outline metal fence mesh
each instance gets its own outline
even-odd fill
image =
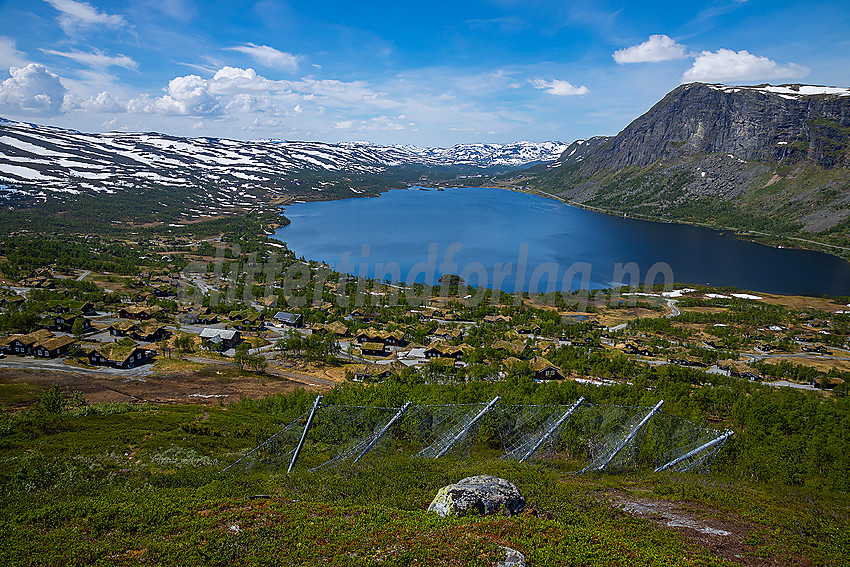
[[[353,406],[322,406],[318,397],[313,408],[290,423],[228,467],[224,471],[248,471],[258,468],[292,468],[296,463],[311,470],[357,463],[392,448],[400,453],[421,458],[439,458],[449,454],[468,456],[473,446],[478,450],[502,449],[504,458],[522,462],[557,456],[585,464],[579,473],[618,471],[646,467],[656,470],[706,472],[730,436],[732,431],[718,431],[660,411],[661,401],[653,407],[635,407],[586,403],[581,398],[571,405],[497,405],[498,398],[479,404],[415,405],[408,403],[400,408]]]

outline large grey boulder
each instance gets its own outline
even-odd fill
[[[433,511],[444,517],[449,516],[462,516],[468,514],[488,515],[501,512],[507,515],[518,514],[525,506],[525,501],[518,489],[514,484],[504,479],[489,475],[480,475],[465,478],[458,482],[441,488],[429,506],[428,511]]]

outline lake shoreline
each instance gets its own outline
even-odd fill
[[[513,187],[488,185],[482,185],[481,188],[506,190],[514,192],[530,194],[556,200],[567,205],[602,214],[611,216],[664,224],[674,224],[692,226],[710,229],[721,233],[730,232],[738,239],[756,244],[778,249],[793,249],[820,252],[836,257],[850,263],[850,248],[789,236],[777,236],[737,227],[718,227],[710,224],[683,220],[664,220],[659,218],[618,211],[612,211],[570,200],[544,191]],[[794,243],[787,245],[772,244],[759,239],[760,236],[770,238],[803,241],[816,245],[810,246]],[[829,248],[842,250],[848,253],[848,257],[842,256]]]

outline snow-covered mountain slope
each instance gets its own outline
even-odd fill
[[[304,196],[311,191],[320,192],[332,184],[338,189],[342,186],[354,196],[363,191],[356,187],[357,178],[386,176],[414,180],[428,170],[437,168],[444,174],[455,169],[469,174],[470,169],[488,173],[499,167],[503,169],[556,159],[567,145],[560,142],[462,145],[451,148],[419,148],[407,146],[381,146],[363,142],[336,144],[274,140],[240,141],[211,138],[184,138],[155,133],[116,133],[94,134],[0,119],[0,194],[46,198],[48,194],[111,193],[130,190],[177,187],[200,197],[194,200],[244,205],[257,196]]]
[[[454,146],[450,148],[421,148],[409,146],[402,147],[428,160],[435,159],[444,165],[471,165],[481,167],[503,166],[516,167],[555,160],[569,145],[561,142],[549,142],[537,143],[525,141],[521,141],[510,144],[463,144]]]

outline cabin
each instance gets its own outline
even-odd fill
[[[463,329],[452,329],[440,328],[431,333],[434,338],[448,341],[455,340],[459,340],[463,338]]]
[[[396,361],[387,364],[380,364],[368,363],[354,373],[354,380],[361,382],[378,382],[382,381],[395,373],[399,373],[407,367],[403,364]]]
[[[533,324],[527,324],[521,326],[516,329],[517,333],[521,335],[536,335],[540,333],[540,329],[539,325]]]
[[[178,316],[178,323],[186,325],[195,325],[193,324],[208,325],[218,323],[218,316],[211,312],[209,308],[201,308],[199,309],[193,309]]]
[[[379,330],[368,328],[370,329],[361,329],[355,333],[355,341],[360,344],[368,342],[379,342],[383,344],[382,337]]]
[[[41,341],[54,337],[53,333],[45,329],[41,329],[25,335],[14,335],[4,338],[0,344],[4,349],[5,354],[21,356],[32,355],[34,346]]]
[[[152,323],[135,326],[134,330],[130,332],[130,336],[138,341],[147,342],[155,342],[161,340],[170,334],[164,325]]]
[[[231,321],[231,326],[241,331],[259,332],[265,329],[264,316],[253,309],[238,311],[232,311],[228,316]]]
[[[531,355],[532,348],[524,343],[522,340],[508,341],[501,340],[494,342],[492,348],[497,351],[501,351],[507,355],[519,358],[526,358]]]
[[[425,359],[444,358],[451,359],[454,361],[462,360],[464,352],[461,347],[453,346],[442,341],[433,341],[424,351]]]
[[[351,313],[351,318],[360,320],[365,323],[376,322],[381,322],[381,314],[378,312],[363,312],[356,310]]]
[[[563,375],[560,369],[545,358],[537,356],[531,362],[531,367],[534,373],[535,380],[559,380],[563,379]]]
[[[235,329],[204,328],[199,335],[206,347],[212,349],[218,349],[227,350],[239,344],[242,340],[239,330]]]
[[[131,339],[125,338],[115,342],[105,344],[89,351],[87,355],[90,364],[97,366],[106,366],[123,369],[128,369],[151,361],[156,354],[156,350],[151,350],[140,346]]]
[[[121,337],[128,336],[132,332],[136,330],[136,324],[129,321],[119,321],[114,323],[108,327],[109,334],[112,336],[116,336]]]
[[[335,337],[340,338],[349,336],[349,330],[344,324],[336,320],[333,324],[316,324],[312,326],[313,333],[320,334],[333,334]]]
[[[381,342],[363,342],[360,347],[362,355],[373,356],[382,356],[386,355],[385,349],[385,345]]]
[[[405,335],[403,331],[399,330],[394,331],[385,333],[384,344],[389,347],[393,347],[402,346],[406,343],[405,339]]]
[[[624,354],[630,355],[651,356],[654,354],[651,351],[645,348],[638,344],[631,342],[624,345],[617,345],[617,348],[620,348]]]
[[[36,343],[32,349],[34,356],[42,358],[55,358],[66,353],[72,344],[76,342],[71,336],[60,336],[47,339]]]
[[[118,311],[118,318],[141,320],[147,320],[154,317],[163,311],[161,306],[156,305],[154,306],[133,306],[122,308]]]
[[[67,313],[49,317],[42,321],[41,325],[45,328],[51,331],[66,332],[71,332],[75,324],[79,319],[83,333],[93,330],[90,321],[84,317],[80,312],[69,312]]]
[[[299,328],[303,326],[303,317],[301,314],[285,312],[278,312],[273,317],[278,323],[284,326],[292,328]]]

